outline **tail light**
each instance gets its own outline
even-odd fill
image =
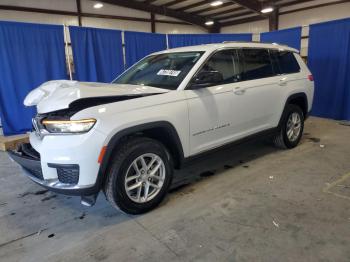
[[[312,81],[314,81],[313,75],[308,75],[309,82],[310,81],[314,82]]]

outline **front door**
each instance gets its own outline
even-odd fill
[[[222,80],[218,82],[213,83],[201,88],[185,90],[189,108],[190,132],[190,148],[191,154],[196,154],[209,149],[214,148],[231,141],[233,136],[232,125],[232,113],[233,107],[232,103],[234,82],[237,81],[234,74],[234,50],[223,50],[215,53],[204,65],[198,73],[217,72],[222,75]]]

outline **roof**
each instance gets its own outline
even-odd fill
[[[299,51],[295,49],[285,45],[282,45],[274,43],[270,43],[248,42],[223,42],[225,43],[210,44],[206,44],[193,46],[189,46],[170,49],[155,53],[156,54],[175,52],[180,52],[201,51],[212,51],[223,48],[235,48],[239,47],[241,48],[243,47],[258,48],[279,49],[286,50],[294,52],[299,53]]]

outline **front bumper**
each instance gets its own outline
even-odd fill
[[[58,172],[57,178],[48,179],[44,179],[40,156],[29,144],[22,144],[18,150],[8,151],[9,157],[16,162],[22,167],[24,174],[36,183],[50,190],[51,191],[67,195],[87,196],[90,195],[97,194],[100,189],[97,184],[91,186],[79,185],[75,182],[76,180],[75,176],[80,175],[76,173],[77,165],[49,164],[47,165],[51,168],[56,169],[57,174]],[[61,181],[68,182],[73,182],[71,183],[64,183]],[[67,172],[62,172],[62,170],[66,171]],[[70,173],[67,171],[71,171]]]

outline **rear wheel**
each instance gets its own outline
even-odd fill
[[[172,171],[171,158],[166,149],[160,142],[152,139],[139,137],[129,140],[122,144],[120,148],[115,154],[111,168],[109,170],[107,180],[105,186],[105,193],[108,200],[113,206],[118,207],[124,212],[132,214],[139,214],[144,213],[156,207],[164,198],[170,185],[172,178]]]
[[[286,108],[283,116],[278,134],[274,138],[274,143],[277,147],[285,149],[290,149],[296,147],[299,143],[301,139],[303,133],[304,125],[304,116],[303,112],[300,107],[296,105],[290,104]]]

